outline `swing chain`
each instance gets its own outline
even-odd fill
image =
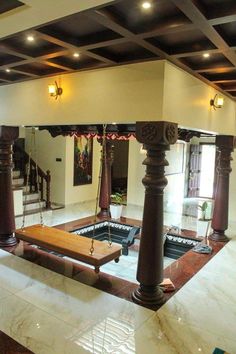
[[[36,173],[36,180],[38,196],[38,201],[40,217],[40,225],[43,226],[44,224],[42,208],[43,208],[42,205],[42,201],[40,201],[39,184],[39,178],[38,167],[38,163],[37,158],[38,160],[36,145],[35,132],[35,128],[34,131],[34,145],[35,153]]]
[[[94,252],[94,240],[92,237],[91,241],[90,254],[92,256]]]
[[[94,246],[95,230],[95,226],[97,219],[98,207],[99,199],[101,188],[101,184],[103,168],[103,162],[104,160],[106,164],[106,132],[107,124],[103,124],[103,125],[102,146],[100,158],[100,164],[98,181],[98,185],[96,199],[95,211],[94,216],[94,220],[93,235],[91,239],[90,255],[93,255],[94,251]],[[109,237],[108,244],[110,248],[112,246],[112,242],[110,234],[110,224],[108,221],[108,231]],[[108,177],[105,168],[105,178],[107,184],[108,182]]]

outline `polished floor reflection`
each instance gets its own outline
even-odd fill
[[[216,346],[232,354],[236,353],[235,327],[236,319],[235,294],[236,274],[235,268],[236,241],[233,237],[224,247],[215,245],[215,255],[206,264],[204,254],[194,260],[189,252],[185,263],[181,262],[173,263],[167,268],[169,276],[175,278],[176,284],[181,277],[185,277],[185,285],[156,312],[136,305],[129,301],[100,290],[101,284],[108,287],[107,277],[113,280],[113,290],[116,295],[133,283],[101,273],[99,283],[94,272],[81,265],[74,265],[70,262],[51,255],[47,258],[41,251],[41,258],[35,258],[35,264],[31,259],[37,256],[21,242],[16,252],[20,255],[25,246],[25,254],[31,262],[0,249],[0,330],[34,353],[47,354],[99,353],[134,354],[172,354],[193,354],[198,353],[211,354]],[[89,215],[89,210],[83,210],[80,215],[77,211],[82,206],[71,206],[68,218],[66,214],[66,209],[48,213],[46,224],[54,225]],[[128,216],[138,219],[140,211],[132,209]],[[188,278],[195,263],[203,267]],[[60,275],[52,270],[56,261]],[[93,287],[84,284],[89,279]],[[72,274],[74,279],[68,278]],[[231,236],[234,232],[231,227]]]

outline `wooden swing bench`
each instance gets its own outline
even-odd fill
[[[90,253],[91,243],[91,239],[82,236],[69,233],[55,228],[37,224],[32,226],[25,227],[21,229],[16,230],[15,235],[17,238],[22,240],[61,254],[74,259],[85,263],[94,266],[96,274],[101,266],[113,260],[118,263],[121,253],[122,245],[112,244],[111,248],[105,242],[94,240],[94,251],[92,255]]]

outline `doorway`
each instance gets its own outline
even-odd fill
[[[215,166],[215,162],[216,146],[213,144],[202,144],[202,153],[201,166],[200,181],[200,185],[199,196],[201,197],[208,198],[212,198],[213,194],[214,184]]]
[[[117,193],[115,192],[121,193],[123,197],[123,201],[126,202],[127,198],[128,173],[128,165],[129,145],[129,141],[127,140],[114,140],[113,144],[114,160],[112,165],[111,174],[111,180],[112,194]]]
[[[201,143],[199,144],[191,144],[190,149],[189,169],[188,186],[188,197],[212,198],[213,194],[214,187],[215,165],[216,148],[215,144],[207,143]]]

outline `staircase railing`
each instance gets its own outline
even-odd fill
[[[14,144],[13,149],[13,157],[15,169],[20,170],[22,179],[23,177],[26,185],[27,177],[27,164],[30,162],[29,180],[28,183],[29,187],[29,191],[32,192],[40,193],[41,200],[45,200],[47,210],[50,209],[51,205],[50,195],[51,193],[51,177],[49,169],[45,173],[36,163],[31,157],[29,160],[29,155],[26,151],[16,144]],[[38,170],[38,184],[37,179],[36,166]]]

